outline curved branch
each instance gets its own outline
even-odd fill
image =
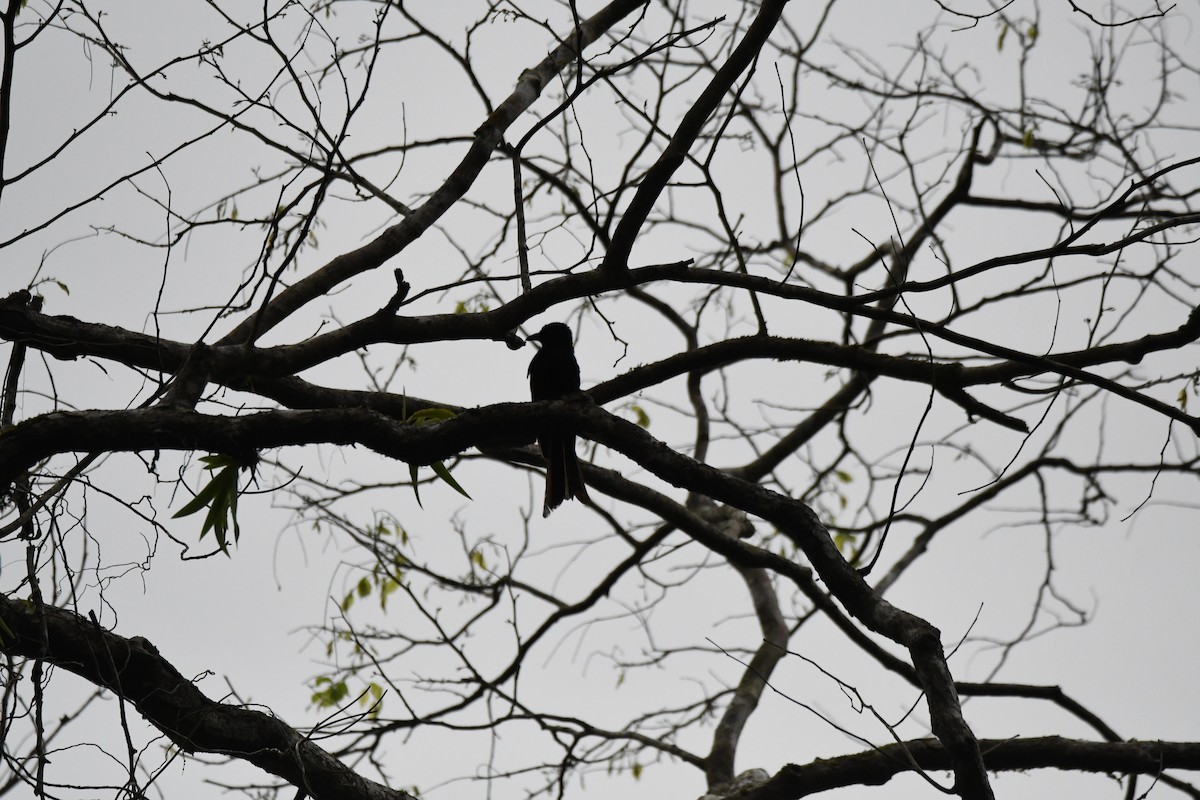
[[[1168,768],[1200,769],[1200,744],[1173,742],[1088,742],[1053,736],[1023,739],[979,740],[988,771],[1012,771],[1045,768],[1101,773],[1137,773],[1155,775]],[[749,790],[726,796],[725,800],[793,800],[837,788],[858,785],[880,785],[902,773],[911,771],[913,762],[926,771],[949,769],[951,758],[941,743],[929,738],[884,746],[873,751],[829,759],[820,759],[806,765],[787,765],[767,782]]]
[[[111,691],[131,703],[153,725],[184,751],[224,754],[241,759],[289,782],[316,800],[416,800],[407,792],[391,789],[358,775],[301,733],[270,714],[213,701],[188,680],[143,637],[121,637],[68,610],[35,604],[0,594],[0,618],[6,627],[0,638],[0,652],[13,656],[42,659]]]
[[[1012,429],[1024,430],[1024,422],[980,403],[965,392],[963,387],[1004,382],[1049,371],[1095,384],[1196,428],[1196,419],[1114,382],[1083,371],[1084,367],[1116,362],[1137,363],[1151,353],[1177,348],[1200,339],[1200,310],[1194,310],[1178,329],[1124,342],[1038,357],[955,333],[941,325],[883,309],[858,309],[855,313],[916,328],[960,345],[973,346],[1006,362],[969,368],[956,363],[936,363],[877,353],[869,346],[851,346],[811,340],[756,336],[727,340],[690,350],[652,364],[639,366],[590,390],[598,402],[607,402],[683,374],[709,372],[746,359],[795,360],[849,368],[867,374],[929,384],[968,412]],[[539,287],[522,297],[537,296],[532,307],[519,300],[493,312],[470,315],[447,314],[408,318],[381,313],[299,344],[264,348],[236,345],[213,346],[185,344],[102,324],[83,322],[70,316],[47,316],[10,298],[0,305],[0,338],[22,342],[62,359],[89,355],[115,360],[130,366],[171,373],[187,362],[215,381],[253,392],[269,378],[289,375],[370,344],[383,342],[408,344],[449,339],[506,339],[507,333],[561,291],[576,292],[574,276]],[[635,285],[642,282],[677,279],[700,272],[725,276],[676,264],[628,272],[620,282]],[[593,272],[580,277],[587,293],[599,292],[612,282]]]
[[[296,412],[265,412],[238,417],[212,417],[172,408],[109,412],[67,412],[47,414],[17,425],[0,438],[0,486],[6,486],[20,470],[58,452],[205,448],[217,452],[243,452],[247,449],[322,442],[363,445],[387,456],[411,463],[428,463],[492,441],[532,435],[549,421],[575,428],[578,434],[629,456],[664,481],[747,511],[770,522],[802,550],[833,595],[863,624],[907,649],[928,702],[932,728],[951,755],[958,789],[965,799],[992,797],[974,735],[966,724],[937,629],[925,620],[896,607],[879,596],[844,559],[821,521],[809,506],[681,455],[639,427],[590,404],[557,401],[490,406],[465,412],[438,425],[406,425],[379,413],[355,409]],[[807,581],[807,571],[789,560],[706,528],[695,536],[702,544],[743,566],[765,567]]]

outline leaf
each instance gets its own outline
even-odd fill
[[[65,294],[69,296],[70,294],[69,288],[67,284],[58,280],[53,281]]]
[[[311,696],[311,700],[314,706],[321,708],[336,706],[348,695],[348,688],[344,680],[334,682],[329,678],[321,676],[317,678],[313,685],[319,686],[324,684],[326,688],[314,691]]]
[[[847,472],[839,469],[835,471],[835,475],[840,482],[844,483],[849,483],[853,482],[853,476]]]
[[[370,594],[372,587],[370,580],[366,577],[364,577],[357,583],[357,593],[359,597],[365,598]]]
[[[636,404],[632,404],[629,409],[635,414],[635,421],[637,425],[645,429],[648,429],[650,425],[650,419],[644,408]]]
[[[381,710],[381,701],[383,690],[381,686],[375,682],[371,682],[359,698],[359,703],[360,707],[371,707],[369,714],[372,718],[376,718]]]
[[[843,532],[839,532],[834,534],[834,543],[839,552],[845,552],[850,549],[853,540],[851,536]]]
[[[211,454],[200,458],[199,460],[206,465],[206,469],[210,470],[220,468],[231,466],[238,466],[238,461],[234,457],[223,454]]]
[[[400,584],[395,580],[389,578],[380,585],[380,604],[381,610],[386,610],[387,600],[389,596],[400,588]]]
[[[643,771],[643,767],[639,762],[634,762],[631,771],[633,776],[635,780],[640,780]]]
[[[410,479],[414,492],[415,497],[419,507],[423,508],[419,495],[418,466],[415,464],[410,464]]]
[[[215,481],[210,481],[195,495],[191,501],[186,504],[172,516],[173,519],[185,517],[195,513],[204,508],[210,503],[218,488]]]
[[[445,408],[436,407],[418,410],[405,418],[406,423],[418,425],[435,424],[452,418],[457,415],[455,411]],[[431,465],[436,475],[465,497],[471,499],[469,494],[457,483],[443,463],[439,461]],[[418,465],[410,464],[410,476],[418,506],[423,508],[419,495],[418,482]]]
[[[470,550],[470,561],[483,570],[487,569],[485,558],[480,550],[476,549]]]
[[[1187,388],[1186,386],[1181,389],[1178,395],[1178,404],[1181,410],[1187,411],[1188,399]]]
[[[1034,133],[1032,128],[1028,128],[1024,133],[1023,140],[1023,146],[1028,149],[1032,149],[1034,147],[1035,143]]]
[[[240,539],[240,527],[237,519],[238,487],[238,476],[241,469],[249,469],[253,472],[258,460],[256,455],[248,458],[221,454],[215,454],[199,458],[209,472],[220,469],[199,492],[172,517],[179,518],[191,515],[206,507],[208,508],[200,533],[201,540],[211,529],[215,534],[220,550],[228,556],[228,532],[232,528],[235,542]]]
[[[1004,44],[1009,28],[1008,24],[1004,23],[1001,29],[1001,32],[998,39],[997,46],[997,51],[1002,51]]]
[[[458,414],[451,409],[434,407],[420,410],[408,416],[406,422],[419,425],[428,424],[432,424],[454,418]]]
[[[450,472],[440,460],[430,465],[434,471],[436,475],[448,484],[459,493],[468,499],[473,499],[452,476]]]
[[[1039,30],[1036,24],[1031,24],[1028,30],[1027,35],[1029,39],[1031,44],[1037,40],[1039,34]]]

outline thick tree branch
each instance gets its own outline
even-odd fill
[[[1091,742],[1055,737],[979,740],[988,771],[1014,771],[1045,768],[1100,773],[1134,773],[1157,775],[1164,769],[1200,769],[1200,744],[1161,741]],[[881,785],[897,775],[911,771],[913,761],[923,770],[944,770],[950,767],[951,759],[943,745],[935,739],[924,739],[887,745],[874,751],[815,761],[806,765],[787,765],[767,782],[751,789],[728,796],[724,800],[795,800],[832,789],[861,785]]]
[[[131,703],[153,725],[184,751],[222,754],[242,759],[292,784],[316,800],[415,800],[410,794],[384,786],[358,775],[302,734],[270,714],[209,700],[144,638],[119,636],[72,612],[0,595],[0,618],[6,627],[0,638],[0,651],[10,655],[44,660],[109,690]]]
[[[965,722],[937,631],[931,624],[884,601],[843,558],[823,524],[808,506],[679,454],[641,428],[588,404],[558,402],[499,404],[469,411],[436,425],[405,425],[379,413],[353,409],[299,412],[265,412],[238,417],[211,417],[174,409],[47,414],[18,425],[0,437],[0,485],[7,486],[17,472],[55,453],[71,451],[126,451],[160,449],[202,449],[224,453],[319,442],[365,445],[380,453],[409,463],[428,463],[503,437],[531,436],[548,419],[574,426],[579,434],[629,456],[667,482],[760,516],[796,542],[834,595],[859,621],[909,650],[921,687],[927,695],[933,730],[952,755],[958,788],[964,798],[991,797],[973,734]],[[716,533],[703,544],[743,565],[769,567],[787,576],[798,568],[790,561]]]
[[[627,270],[632,249],[655,203],[687,156],[688,152],[712,115],[731,89],[739,76],[756,60],[787,5],[787,0],[765,0],[743,38],[688,110],[660,156],[642,178],[632,200],[621,216],[600,269],[607,272]]]
[[[409,344],[436,340],[480,338],[502,340],[522,319],[525,304],[516,301],[503,313],[402,318],[380,313],[335,332],[300,344],[271,347],[189,345],[64,316],[49,316],[15,304],[0,305],[0,337],[33,346],[62,359],[90,355],[114,360],[132,366],[172,373],[188,360],[212,380],[239,389],[289,397],[291,407],[315,407],[322,403],[317,397],[304,398],[297,383],[288,391],[270,382],[370,344],[384,342]],[[752,358],[807,362],[848,368],[869,375],[929,384],[969,413],[1017,430],[1024,430],[1024,422],[986,406],[965,392],[964,387],[999,383],[1048,372],[1080,378],[1083,368],[1117,362],[1137,363],[1151,353],[1177,349],[1200,338],[1200,311],[1194,311],[1177,330],[1082,350],[1036,356],[986,343],[982,346],[1005,361],[976,367],[873,352],[873,348],[801,339],[756,336],[731,339],[690,350],[652,364],[640,366],[593,388],[590,393],[600,402],[610,402],[683,374],[711,372]],[[956,342],[963,338],[936,324],[893,312],[867,313],[878,321],[902,322]],[[648,268],[625,275],[625,280],[655,279],[682,274],[679,264],[664,268]],[[1169,415],[1194,427],[1194,420],[1174,408]],[[1117,391],[1140,402],[1148,399],[1120,386]],[[595,272],[589,283],[605,280]],[[1113,389],[1112,382],[1104,381],[1104,388]],[[1103,380],[1089,375],[1088,382]]]

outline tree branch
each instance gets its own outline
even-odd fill
[[[988,771],[1012,771],[1045,768],[1101,773],[1137,773],[1155,775],[1168,768],[1200,769],[1200,744],[1171,742],[1088,742],[1052,736],[1026,739],[979,740]],[[767,782],[751,789],[728,796],[724,800],[794,800],[832,789],[858,785],[880,785],[911,769],[913,760],[923,770],[943,770],[949,768],[952,760],[943,745],[936,740],[924,739],[888,745],[869,752],[828,759],[820,759],[806,765],[787,765]]]
[[[316,800],[416,800],[410,794],[384,786],[358,775],[302,734],[270,714],[209,700],[143,637],[121,637],[68,610],[44,605],[38,610],[33,603],[0,595],[0,617],[7,629],[0,635],[0,651],[10,655],[44,660],[111,691],[134,705],[145,718],[184,751],[222,754],[242,759],[292,784]]]

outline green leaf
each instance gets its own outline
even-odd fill
[[[194,496],[192,500],[183,506],[180,510],[173,514],[172,518],[180,518],[188,516],[195,513],[209,505],[219,488],[215,481],[210,481]]]
[[[1029,39],[1031,44],[1037,40],[1039,34],[1039,30],[1036,24],[1031,24],[1028,30],[1027,35]]]
[[[223,454],[210,454],[212,455],[202,456],[199,460],[207,466],[205,468],[210,470],[232,466],[237,466],[238,462],[234,457]]]
[[[335,682],[326,677],[318,677],[314,683],[317,687],[324,684],[326,688],[312,692],[311,699],[313,705],[319,708],[333,707],[339,704],[347,695],[349,690],[344,680]]]
[[[1186,386],[1181,389],[1178,395],[1178,404],[1181,410],[1187,411],[1188,399],[1187,388]]]
[[[450,472],[440,460],[430,465],[434,471],[436,475],[448,484],[459,493],[468,499],[473,499],[452,476]]]
[[[1004,23],[1001,29],[1001,32],[998,39],[997,46],[997,51],[1002,51],[1004,44],[1009,28],[1008,24]]]
[[[835,546],[839,551],[844,553],[852,548],[853,540],[851,536],[843,532],[837,532],[833,537]]]
[[[418,425],[434,424],[454,418],[458,414],[451,409],[437,407],[418,410],[405,418],[407,423]],[[465,497],[472,499],[468,493],[459,485],[443,462],[439,461],[430,465],[436,475]],[[419,496],[418,481],[418,466],[410,463],[410,476],[415,495],[419,506],[423,507]]]
[[[483,570],[487,569],[485,558],[480,550],[476,549],[470,550],[470,561]]]
[[[637,404],[633,404],[629,407],[635,416],[635,421],[637,425],[645,429],[648,429],[650,425],[650,419],[644,408]]]
[[[1035,144],[1034,132],[1032,128],[1028,128],[1024,133],[1023,140],[1023,146],[1028,149],[1032,149]]]
[[[211,529],[215,534],[219,548],[228,556],[228,532],[232,529],[235,541],[240,540],[240,527],[237,519],[238,487],[238,477],[241,470],[248,469],[253,473],[258,461],[257,456],[243,457],[221,454],[214,454],[199,458],[207,471],[216,471],[212,478],[193,498],[174,514],[172,518],[181,518],[198,512],[207,506],[208,511],[203,522],[200,534],[201,540]]]
[[[853,480],[853,476],[847,472],[839,469],[835,471],[835,475],[840,482],[850,484]]]
[[[399,584],[396,580],[388,578],[380,586],[380,606],[382,610],[386,610],[387,600],[389,596],[400,588]]]
[[[372,587],[370,580],[366,577],[363,577],[358,583],[356,588],[358,596],[364,598],[370,594]]]
[[[419,495],[418,466],[415,464],[410,464],[410,479],[414,492],[415,497],[419,507],[423,508]]]
[[[426,424],[431,424],[454,418],[457,414],[453,410],[445,408],[427,408],[415,412],[407,417],[406,422],[419,425]]]
[[[370,718],[377,718],[382,708],[381,700],[383,693],[382,687],[377,682],[372,682],[367,686],[367,690],[359,697],[359,705],[362,707],[370,707],[369,714]]]
[[[640,780],[643,771],[643,767],[639,762],[634,762],[631,771],[633,776],[635,780]]]

